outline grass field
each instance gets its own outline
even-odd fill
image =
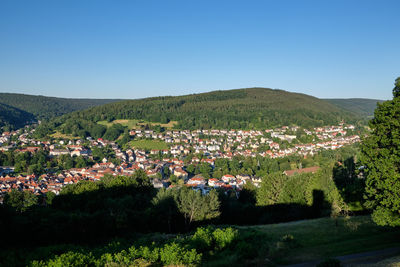
[[[234,240],[230,249],[220,250],[213,250],[208,256],[206,255],[200,266],[214,267],[227,266],[231,267],[254,266],[276,266],[308,262],[317,262],[330,257],[340,256],[400,246],[400,229],[394,228],[379,227],[372,222],[369,216],[359,216],[348,218],[339,218],[336,225],[335,219],[325,218],[267,225],[234,227],[239,229],[240,235],[247,237],[241,241],[242,246],[235,247],[241,240]],[[68,251],[81,251],[84,247],[86,252],[95,254],[105,248],[102,244],[98,246],[84,246],[76,248],[71,244],[62,244],[52,247],[36,247],[32,249],[26,249],[14,250],[10,248],[0,251],[0,262],[7,257],[21,257],[21,261],[52,257],[55,254],[64,253]],[[378,264],[361,266],[392,266],[397,266],[400,259],[397,254],[382,258],[374,257],[373,253],[369,253],[369,259],[376,260]],[[148,240],[173,239],[177,235],[171,234],[148,233],[135,236],[135,241],[139,236]],[[242,244],[245,239],[245,244],[256,244],[256,256],[244,258],[240,256],[247,248]],[[356,258],[350,259],[343,263],[353,263],[345,266],[359,266]],[[111,251],[113,246],[106,245]],[[127,240],[126,246],[127,245],[133,240]],[[253,252],[255,247],[251,246]],[[141,266],[151,266],[149,265],[137,265]],[[315,266],[315,264],[305,266]]]
[[[151,150],[161,150],[168,149],[168,147],[166,143],[162,141],[156,140],[147,140],[144,139],[140,140],[134,140],[130,142],[130,146],[133,147],[140,149]]]
[[[390,247],[400,246],[400,229],[383,227],[379,227],[373,223],[369,216],[359,216],[348,218],[339,218],[337,226],[335,220],[331,218],[325,218],[277,224],[257,226],[239,227],[242,229],[254,229],[266,233],[268,237],[266,241],[268,243],[269,251],[265,257],[270,259],[277,264],[288,264],[319,260],[330,257],[382,249]],[[286,235],[293,235],[293,240],[289,242],[282,242],[282,238]]]
[[[122,120],[115,120],[111,122],[103,121],[99,121],[98,123],[106,126],[109,127],[113,124],[119,123],[120,124],[124,126],[126,126],[130,129],[137,129],[141,127],[141,126],[145,126],[146,124],[153,125],[151,126],[159,125],[167,129],[171,129],[178,123],[175,121],[170,121],[169,123],[165,124],[149,122],[141,120],[137,120],[133,119],[129,120],[125,120],[121,119]]]
[[[50,137],[54,138],[67,139],[72,139],[77,140],[75,139],[80,139],[80,137],[75,137],[71,135],[63,134],[58,131],[56,131],[56,132],[50,135]]]

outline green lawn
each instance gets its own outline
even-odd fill
[[[400,229],[384,227],[380,227],[374,224],[369,216],[359,216],[348,218],[339,218],[337,227],[334,219],[330,218],[324,218],[286,223],[259,226],[239,227],[242,229],[254,229],[266,233],[268,237],[265,241],[270,249],[268,253],[265,257],[270,259],[277,264],[290,264],[323,259],[328,257],[345,255],[367,251],[376,250],[391,247],[400,246]],[[293,236],[294,240],[290,242],[282,242],[282,236],[289,235]]]
[[[141,120],[131,119],[129,120],[125,119],[121,119],[119,120],[115,120],[111,122],[103,121],[96,122],[105,126],[109,127],[113,124],[119,123],[120,124],[124,126],[126,126],[130,129],[139,129],[140,127],[145,125],[148,124],[153,126],[158,125],[167,129],[171,129],[178,123],[175,121],[169,121],[171,122],[165,124],[159,123],[149,122]]]
[[[130,146],[133,147],[140,149],[151,150],[161,150],[168,149],[168,148],[167,144],[163,141],[155,140],[149,140],[144,139],[140,140],[134,140],[130,142]]]
[[[75,137],[71,135],[63,134],[61,132],[57,131],[56,132],[50,135],[50,137],[54,138],[67,139],[74,139],[76,140],[81,138],[79,137]]]
[[[96,122],[103,125],[109,127],[114,124],[118,123],[124,126],[126,126],[130,129],[134,128],[138,125],[139,121],[140,120],[115,120],[111,122],[103,121]]]

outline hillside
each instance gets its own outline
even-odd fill
[[[27,123],[35,120],[35,117],[31,114],[17,108],[13,107],[0,103],[0,128],[1,128],[5,126],[9,128],[17,128],[22,127]]]
[[[264,88],[250,88],[244,89],[229,90],[179,96],[156,97],[112,103],[69,114],[63,117],[62,123],[69,120],[75,122],[79,119],[95,122],[106,120],[111,121],[118,119],[138,119],[150,122],[166,123],[170,121],[178,121],[177,128],[194,129],[202,128],[249,129],[259,129],[287,125],[296,125],[308,127],[339,123],[343,119],[349,122],[357,119],[354,115],[322,100],[308,95]]]
[[[384,100],[371,99],[355,98],[352,98],[348,99],[323,99],[326,101],[342,109],[346,110],[363,117],[370,117],[374,115],[374,111],[378,103],[384,102]]]
[[[111,102],[120,101],[115,99],[83,99],[63,98],[51,97],[36,95],[17,94],[11,93],[0,93],[0,103],[15,107],[32,114],[39,120],[48,119],[62,115],[71,112],[109,103]]]
[[[18,116],[22,116],[28,118],[28,120],[34,119],[41,120],[49,119],[66,114],[67,113],[113,102],[117,101],[119,100],[105,99],[75,99],[61,98],[41,96],[9,93],[0,93],[0,104],[2,104],[2,110],[7,109],[8,112],[1,113],[3,124],[8,124],[15,128],[21,127],[25,121],[24,119],[18,119]],[[14,111],[10,113],[10,108],[15,108],[20,111]],[[6,109],[4,105],[8,106]]]

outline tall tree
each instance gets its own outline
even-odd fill
[[[176,198],[177,205],[181,213],[184,215],[188,228],[193,221],[198,221],[207,219],[211,219],[219,216],[220,212],[219,211],[220,202],[219,201],[217,192],[214,190],[210,191],[208,195],[202,195],[200,191],[195,191],[189,188],[184,187],[177,191],[178,194]]]
[[[395,81],[395,87],[393,89],[393,96],[396,97],[400,96],[400,77],[398,77]]]
[[[370,121],[371,134],[364,140],[361,150],[361,162],[365,168],[364,173],[366,177],[366,187],[365,192],[366,202],[366,206],[373,210],[372,218],[377,224],[381,225],[400,226],[400,78],[397,78],[393,92],[393,100],[387,101],[381,104],[376,108],[373,120]]]

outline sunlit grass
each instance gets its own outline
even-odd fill
[[[80,139],[80,137],[75,137],[71,135],[60,133],[62,132],[57,131],[56,132],[50,135],[50,137],[54,138],[65,139],[72,139],[77,140],[75,139]]]
[[[154,126],[159,125],[167,129],[172,129],[177,123],[177,121],[169,121],[171,122],[165,124],[154,122],[148,122],[143,120],[129,119],[131,120],[122,119],[118,119],[120,120],[115,120],[111,122],[103,121],[98,121],[99,124],[109,127],[114,124],[118,123],[129,128],[130,129],[137,129],[141,128],[141,126],[149,125]]]
[[[370,216],[358,216],[347,218],[338,218],[337,222],[331,218],[324,218],[300,221],[289,223],[275,224],[259,226],[241,227],[245,229],[250,228],[256,229],[267,234],[269,238],[265,241],[269,243],[270,250],[266,257],[271,257],[276,263],[285,264],[308,261],[330,257],[386,248],[400,245],[400,229],[383,227],[378,226],[371,220]],[[292,235],[296,246],[283,250],[278,246],[284,235]]]
[[[140,149],[151,150],[163,150],[168,149],[168,148],[167,144],[163,141],[155,140],[149,140],[144,139],[140,140],[134,140],[130,142],[130,146],[133,147]]]

